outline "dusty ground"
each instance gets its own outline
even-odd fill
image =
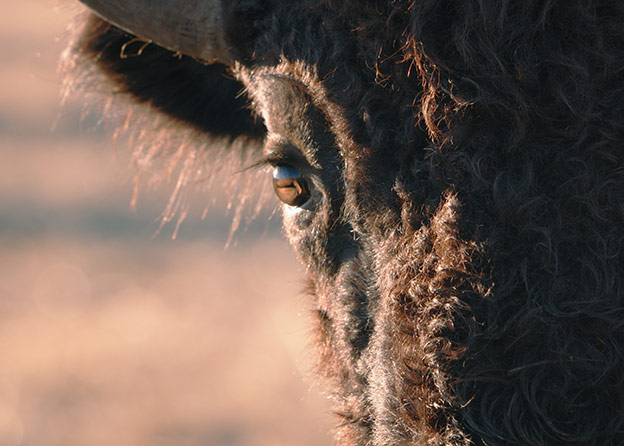
[[[70,6],[57,7],[49,0],[0,0],[0,271],[0,445],[198,445],[231,446],[328,445],[330,424],[326,400],[310,377],[306,299],[300,295],[301,270],[279,233],[279,217],[267,223],[262,217],[237,238],[238,244],[224,251],[229,225],[224,208],[214,207],[203,221],[192,212],[174,242],[168,227],[153,239],[168,190],[156,191],[141,201],[135,211],[128,209],[132,193],[131,174],[122,156],[114,156],[108,132],[90,130],[88,123],[80,123],[80,97],[72,99],[53,132],[49,131],[59,114],[57,60],[63,48],[64,29],[75,9]]]

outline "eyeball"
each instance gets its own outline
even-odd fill
[[[273,172],[273,187],[278,198],[287,205],[299,207],[307,202],[311,195],[308,183],[298,170],[291,166],[283,165],[277,165]]]

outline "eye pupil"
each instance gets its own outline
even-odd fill
[[[281,165],[276,167],[273,173],[273,186],[276,194],[281,201],[291,206],[300,206],[307,202],[310,197],[310,193],[307,181],[303,178],[298,170],[290,166]]]

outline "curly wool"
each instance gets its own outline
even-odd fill
[[[277,51],[316,66],[328,92],[347,92],[331,96],[346,114],[354,152],[345,151],[353,170],[346,169],[347,211],[374,251],[380,298],[369,383],[376,391],[348,419],[374,419],[376,443],[479,444],[619,444],[624,441],[623,390],[624,207],[623,104],[621,100],[624,47],[624,3],[471,1],[455,5],[427,0],[391,5],[397,9],[380,14],[381,7],[334,5],[344,15],[325,19],[317,34],[332,36],[331,26],[350,28],[357,46],[309,54],[320,37],[302,34],[300,46],[278,38],[291,24],[264,38],[270,42],[288,42]],[[414,115],[422,122],[429,141],[413,121]],[[337,45],[329,36],[323,50]],[[373,149],[364,156],[361,146]],[[384,173],[374,167],[383,163]]]

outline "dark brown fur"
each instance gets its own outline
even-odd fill
[[[210,134],[246,138],[254,148],[266,134],[280,134],[304,153],[301,170],[306,172],[320,194],[312,210],[285,217],[286,234],[307,267],[310,294],[314,297],[319,372],[331,387],[334,409],[340,418],[336,439],[339,445],[624,445],[624,1],[572,0],[468,0],[460,2],[425,0],[395,2],[313,0],[301,2],[228,1],[225,25],[240,64],[225,72],[156,48],[140,57],[122,60],[117,55],[130,38],[94,20],[77,48],[106,72],[122,91]],[[263,125],[236,95],[244,88],[258,115],[270,117]]]

